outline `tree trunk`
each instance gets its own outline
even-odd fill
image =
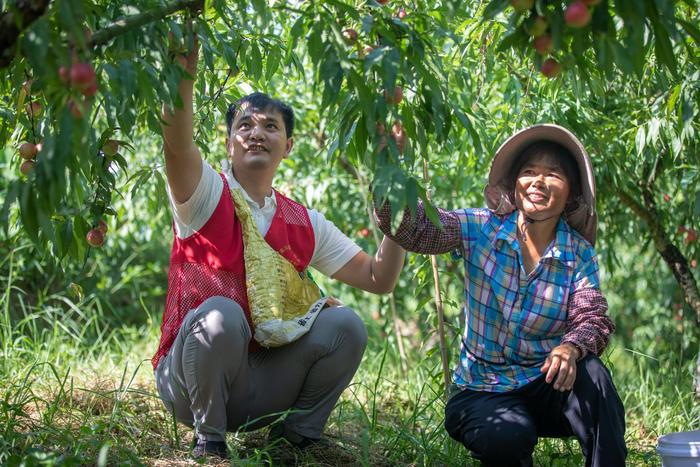
[[[697,322],[700,322],[700,295],[696,281],[689,266],[688,262],[679,249],[671,241],[660,221],[661,217],[657,211],[652,192],[649,186],[642,186],[642,194],[643,202],[640,202],[624,191],[618,189],[618,198],[626,205],[640,218],[648,225],[655,247],[671,270],[681,288],[686,302],[695,313]],[[696,397],[700,399],[700,353],[697,360],[694,381],[694,389]]]
[[[444,388],[445,402],[449,397],[449,392],[451,381],[446,340],[445,336],[444,315],[444,310],[440,287],[439,286],[439,273],[436,255],[431,255],[431,264],[433,272],[433,276],[435,300],[436,311],[438,320],[438,332],[441,355],[441,360],[445,387]],[[429,182],[428,165],[428,160],[426,156],[423,161],[423,174],[426,185],[426,194],[428,201],[431,201],[431,196],[427,188]]]
[[[24,30],[45,13],[49,4],[49,0],[19,0],[8,6],[8,11],[0,12],[0,68],[6,68],[14,59],[18,36]]]
[[[699,352],[696,362],[696,369],[694,379],[694,390],[696,398],[700,399],[700,354]]]
[[[124,18],[117,20],[113,24],[98,31],[93,34],[90,41],[90,46],[104,45],[112,39],[126,32],[137,28],[149,23],[159,20],[176,12],[187,9],[201,9],[205,0],[177,0],[166,6],[155,8],[151,10]]]
[[[15,55],[16,44],[19,36],[27,27],[46,12],[50,0],[18,0],[9,11],[0,13],[0,68],[4,68],[10,65]],[[194,10],[202,9],[205,0],[177,0],[167,5],[163,6],[117,20],[112,24],[100,30],[94,32],[89,42],[90,47],[104,45],[114,38],[128,31],[133,30],[146,24],[157,21],[178,11],[187,9]]]

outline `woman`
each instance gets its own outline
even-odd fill
[[[421,204],[414,219],[406,213],[396,232],[391,234],[391,214],[387,206],[376,213],[382,231],[409,251],[436,254],[452,251],[465,262],[465,329],[446,412],[445,426],[449,434],[486,465],[503,466],[532,466],[532,453],[539,437],[577,437],[589,466],[623,466],[626,458],[624,409],[607,369],[599,358],[615,326],[606,314],[607,303],[600,290],[597,261],[594,246],[597,220],[595,210],[595,187],[590,161],[580,141],[565,128],[548,124],[530,127],[513,135],[496,151],[485,192],[488,209],[438,210],[444,229],[438,229],[427,218]]]

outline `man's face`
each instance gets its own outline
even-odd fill
[[[242,108],[237,112],[232,123],[231,130],[227,143],[227,150],[232,162],[234,172],[268,170],[275,171],[282,159],[286,158],[291,150],[293,143],[292,139],[287,137],[285,125],[281,113],[273,108],[265,110],[252,108],[247,104],[243,104]]]
[[[531,219],[538,220],[543,220],[563,214],[570,192],[570,185],[562,169],[551,156],[536,156],[523,166],[517,174],[515,189],[515,200],[517,208]]]

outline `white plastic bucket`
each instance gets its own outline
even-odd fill
[[[663,467],[700,467],[700,430],[672,433],[660,436],[657,442],[657,451],[661,458]]]

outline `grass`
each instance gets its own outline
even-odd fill
[[[195,465],[188,455],[192,430],[175,422],[163,407],[156,394],[149,360],[158,339],[158,318],[151,316],[139,324],[116,324],[102,300],[92,294],[75,303],[65,294],[31,294],[18,287],[17,268],[11,267],[13,259],[8,256],[0,306],[0,465],[20,466],[79,465]],[[443,428],[444,401],[439,353],[415,343],[409,347],[408,370],[404,374],[392,336],[386,336],[377,320],[368,318],[370,342],[361,367],[334,410],[325,430],[332,447],[316,451],[300,452],[266,443],[266,430],[228,435],[234,465],[394,466],[431,465],[458,466],[477,465],[463,447],[450,439]],[[655,451],[656,438],[662,433],[699,427],[700,411],[691,393],[689,364],[671,356],[666,361],[614,344],[606,357],[627,411],[627,442],[630,450],[629,465],[661,465]],[[535,465],[568,466],[584,465],[576,440],[540,440],[535,453]],[[131,306],[145,311],[149,307],[141,300]]]
[[[174,422],[155,395],[148,357],[157,337],[155,329],[142,327],[116,331],[100,345],[82,349],[73,332],[54,329],[50,336],[35,340],[16,338],[18,344],[4,360],[2,388],[0,392],[0,463],[10,465],[191,465],[188,455],[191,430]],[[473,465],[472,460],[461,446],[449,439],[442,427],[444,406],[439,365],[434,356],[411,362],[407,375],[402,374],[393,348],[386,341],[384,346],[371,345],[358,373],[331,416],[325,433],[336,446],[319,453],[296,453],[288,449],[265,446],[265,431],[231,434],[228,440],[237,465],[284,464],[309,465]],[[615,378],[625,400],[628,416],[628,444],[630,448],[630,465],[660,465],[654,451],[656,436],[661,433],[698,425],[698,410],[689,392],[675,385],[683,378],[667,379],[665,385],[659,386],[659,379],[640,361],[626,355],[636,364],[629,373],[616,373]],[[542,440],[536,450],[536,465],[582,465],[583,461],[576,441]]]

